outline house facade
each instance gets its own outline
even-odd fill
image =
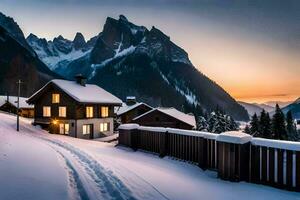
[[[181,112],[174,108],[155,108],[137,117],[132,120],[132,123],[136,123],[142,126],[161,127],[165,127],[182,129],[191,130],[196,128],[196,124],[195,117],[192,115]]]
[[[98,86],[89,84],[85,84],[85,78],[81,76],[77,76],[77,81],[69,81],[56,79],[49,82],[41,89],[34,94],[29,98],[28,103],[35,105],[34,124],[39,125],[49,130],[51,133],[67,135],[78,138],[91,139],[100,137],[104,135],[109,135],[113,133],[113,127],[114,107],[121,106],[122,101],[113,95]]]

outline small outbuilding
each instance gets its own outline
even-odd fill
[[[133,119],[153,109],[153,108],[145,103],[141,102],[136,102],[136,101],[135,97],[127,97],[126,99],[126,103],[123,103],[121,108],[120,106],[116,111],[117,116],[121,119],[121,123],[123,124],[132,122]]]
[[[17,104],[18,98],[15,96],[0,96],[0,110],[10,113],[17,114],[18,108]],[[29,98],[21,97],[19,99],[19,112],[20,116],[29,118],[33,118],[34,116],[34,106],[32,105],[30,105],[26,102],[28,99]]]
[[[139,116],[135,117],[131,122],[136,123],[143,126],[164,127],[175,128],[182,129],[191,130],[196,128],[196,121],[194,115],[181,112],[174,108],[155,108]]]

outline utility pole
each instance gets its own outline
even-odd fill
[[[19,79],[17,83],[18,85],[18,90],[17,105],[17,130],[19,133],[19,108],[20,104],[19,106],[20,93],[20,89],[21,83],[22,83],[20,79]]]

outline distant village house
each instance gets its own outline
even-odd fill
[[[55,79],[49,82],[42,88],[30,97],[28,101],[29,104],[34,104],[35,110],[34,124],[39,125],[47,129],[52,133],[68,135],[72,137],[90,139],[97,138],[105,135],[109,135],[113,133],[113,127],[114,107],[122,106],[122,101],[110,93],[96,85],[86,84],[86,78],[78,74],[76,77],[76,81],[71,81]]]
[[[0,96],[0,110],[6,112],[10,113],[17,114],[18,110],[18,106],[17,104],[18,100],[16,96],[11,96],[8,95],[4,96]],[[33,105],[29,105],[26,101],[27,101],[27,98],[21,97],[19,99],[19,112],[20,116],[29,118],[33,118],[34,116],[34,107]]]

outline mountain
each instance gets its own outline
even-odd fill
[[[88,82],[96,84],[111,92],[124,100],[129,95],[136,96],[139,101],[143,101],[154,106],[171,106],[186,112],[193,112],[197,115],[203,111],[211,111],[217,108],[223,109],[234,118],[238,120],[248,120],[248,116],[247,111],[234,100],[226,91],[195,68],[189,59],[188,54],[181,48],[172,42],[169,37],[153,26],[149,31],[146,27],[136,25],[128,21],[125,16],[120,15],[119,19],[115,19],[108,17],[101,33],[95,38],[95,42],[91,49],[87,48],[81,56],[75,59],[60,59],[56,64],[53,62],[46,62],[54,57],[59,58],[63,57],[49,55],[45,56],[46,50],[39,51],[44,48],[34,43],[27,39],[42,60],[53,70],[68,79],[73,79],[74,75],[80,73],[88,77]],[[69,44],[74,47],[74,41],[72,43],[65,41],[68,50],[59,50],[59,52],[70,52]],[[78,35],[79,44],[83,43],[82,37]],[[62,54],[58,55],[69,55],[68,53]],[[60,36],[59,40],[64,40]],[[54,43],[54,41],[47,44]],[[63,64],[57,64],[63,62]]]
[[[45,83],[51,79],[55,77],[60,77],[55,73],[50,70],[42,61],[40,61],[37,55],[26,41],[24,37],[23,33],[16,22],[12,18],[8,17],[1,13],[0,14],[0,81],[0,94],[4,94],[8,93],[11,95],[17,95],[17,85],[16,83],[19,78],[24,82],[21,86],[21,96],[27,96],[31,95],[34,91],[38,89]]]
[[[271,112],[275,110],[275,106],[271,106],[264,103],[252,103],[255,105],[260,107],[266,111],[267,112]]]
[[[250,117],[254,115],[256,113],[257,115],[261,115],[260,114],[263,109],[263,108],[256,104],[243,102],[239,101],[237,102],[246,109]]]
[[[83,56],[91,51],[97,40],[97,36],[92,38],[86,42],[84,36],[80,33],[76,33],[75,37],[74,37],[73,41],[66,39],[60,35],[52,40],[53,41],[48,41],[44,38],[38,38],[35,34],[30,34],[26,39],[26,40],[38,55],[41,60],[52,70],[54,70],[57,68],[68,65],[72,61]]]
[[[282,108],[283,113],[285,114],[289,111],[293,112],[292,113],[293,118],[299,120],[300,120],[300,98],[299,98],[292,103]]]
[[[291,101],[268,101],[263,104],[271,106],[275,108],[275,107],[277,103],[281,109],[282,108],[294,102]]]

